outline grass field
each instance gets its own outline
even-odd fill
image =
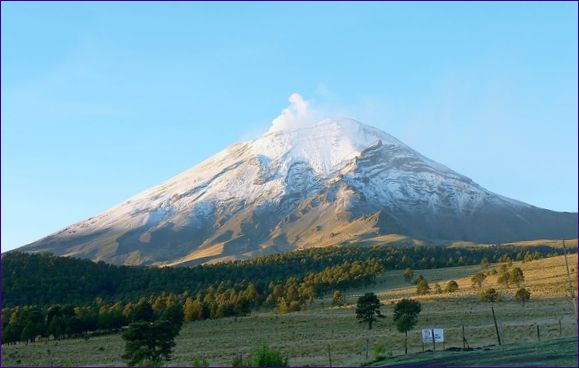
[[[348,305],[341,307],[329,307],[329,299],[319,301],[302,311],[283,315],[276,315],[266,311],[254,313],[248,317],[201,321],[185,324],[178,338],[171,365],[191,365],[195,357],[204,357],[212,365],[230,365],[234,355],[240,353],[246,357],[257,347],[264,344],[280,349],[287,354],[291,365],[329,365],[329,354],[333,365],[359,365],[373,360],[373,346],[383,345],[388,353],[395,357],[403,354],[403,335],[396,331],[391,321],[393,303],[398,299],[412,296],[424,305],[416,329],[409,333],[409,354],[421,353],[420,328],[445,328],[445,347],[462,347],[461,326],[465,325],[465,335],[470,347],[482,347],[497,343],[489,304],[478,301],[478,291],[471,286],[470,275],[481,270],[479,266],[468,266],[420,271],[433,286],[435,279],[442,285],[449,279],[456,279],[461,288],[456,294],[432,294],[416,298],[413,286],[404,281],[400,271],[388,272],[379,278],[378,284],[346,293]],[[536,347],[536,325],[540,326],[541,340],[546,344],[553,339],[577,337],[577,327],[571,302],[565,295],[566,281],[563,257],[555,257],[522,264],[517,263],[525,272],[525,285],[531,292],[531,301],[523,307],[512,300],[516,288],[506,289],[496,285],[496,276],[490,276],[482,287],[497,287],[503,296],[503,301],[494,305],[504,343],[501,351],[519,346],[521,355],[531,354],[537,360],[553,355],[552,349],[538,350],[526,347]],[[118,334],[89,338],[2,346],[2,365],[122,365],[123,342]],[[357,296],[367,291],[375,291],[384,304],[382,311],[388,317],[370,331],[354,319],[354,306]],[[565,354],[565,361],[577,361],[576,346]],[[569,257],[571,268],[577,270],[577,254]],[[495,363],[503,365],[507,361]]]
[[[487,347],[469,351],[450,351],[418,353],[407,356],[401,356],[388,359],[383,359],[372,363],[371,366],[453,366],[461,365],[506,366],[577,366],[577,337],[571,337],[533,343],[528,343],[500,346]]]

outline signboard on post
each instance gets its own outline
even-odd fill
[[[422,329],[422,341],[423,343],[444,342],[444,329],[436,328],[432,329]],[[434,332],[434,340],[433,342],[432,335]]]

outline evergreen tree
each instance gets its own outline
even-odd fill
[[[368,323],[368,328],[371,329],[374,322],[378,321],[378,318],[384,318],[380,310],[380,301],[374,293],[367,293],[363,296],[359,297],[357,302],[356,313],[356,317],[360,323]]]
[[[178,332],[170,322],[166,320],[160,320],[155,322],[142,321],[131,323],[126,331],[122,333],[122,337],[125,341],[125,352],[122,357],[126,360],[129,366],[139,365],[140,364],[156,366],[160,365],[164,361],[169,361],[172,350],[175,345],[174,338]]]
[[[142,321],[147,321],[149,322],[155,319],[153,310],[152,305],[145,301],[140,301],[136,306],[132,314],[131,319],[133,322]]]
[[[423,278],[417,282],[416,291],[417,295],[424,295],[430,293],[430,287],[426,279]]]
[[[421,304],[418,302],[411,299],[403,299],[396,304],[394,309],[393,320],[399,332],[405,332],[405,354],[407,354],[408,347],[407,340],[407,332],[413,328],[416,324],[418,320],[418,316],[421,311]]]
[[[482,288],[482,285],[486,278],[486,275],[483,273],[476,273],[471,279],[474,288],[475,287]]]
[[[523,288],[521,288],[516,292],[515,297],[516,301],[520,303],[524,306],[526,302],[528,302],[530,299],[531,294],[530,293],[527,289]]]
[[[516,267],[511,270],[510,275],[510,281],[515,284],[516,284],[518,288],[523,281],[524,283],[524,274],[520,267]]]

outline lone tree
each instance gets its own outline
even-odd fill
[[[458,291],[459,287],[458,283],[454,280],[450,280],[446,285],[445,290],[445,292],[450,293],[452,293]]]
[[[428,283],[425,278],[423,278],[419,280],[417,284],[416,291],[417,295],[424,295],[430,293],[430,287]]]
[[[487,258],[486,257],[482,259],[480,263],[482,269],[484,270],[488,269],[488,268],[490,264]]]
[[[334,291],[332,299],[332,305],[337,306],[343,306],[345,303],[345,299],[343,294],[339,290],[335,290],[337,291]]]
[[[520,287],[520,285],[524,280],[524,276],[523,272],[520,267],[516,267],[512,269],[510,273],[510,281],[515,284],[518,286],[516,287]]]
[[[530,293],[527,289],[523,288],[521,288],[516,292],[515,297],[516,301],[520,303],[524,306],[526,302],[528,302],[530,298]]]
[[[174,340],[178,330],[168,320],[159,320],[155,322],[139,321],[130,324],[127,330],[123,332],[122,337],[126,342],[125,349],[125,353],[122,357],[126,360],[129,366],[139,365],[141,364],[145,365],[158,366],[164,361],[170,360],[170,355],[175,344]]]
[[[493,288],[488,288],[480,293],[480,300],[484,302],[489,302],[493,303],[499,301],[500,297],[499,293]]]
[[[380,311],[380,302],[376,295],[370,292],[359,298],[357,302],[356,313],[356,317],[360,323],[368,323],[369,329],[372,329],[372,324],[378,321],[378,318],[384,318]]]
[[[421,274],[417,274],[416,278],[413,280],[413,284],[417,285],[420,282],[424,280],[426,280],[424,276]]]
[[[485,281],[486,277],[487,276],[483,273],[476,273],[471,279],[474,288],[475,287],[481,288],[484,281]]]
[[[418,316],[421,311],[421,304],[417,301],[410,299],[401,299],[395,306],[394,311],[393,320],[396,325],[398,332],[405,332],[405,354],[407,354],[407,332],[413,328],[416,324],[418,320]]]
[[[511,280],[511,273],[507,272],[501,272],[497,278],[497,283],[498,283],[508,288]]]

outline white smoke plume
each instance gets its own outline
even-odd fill
[[[323,118],[323,114],[319,111],[311,107],[311,102],[305,100],[299,93],[292,93],[289,98],[290,105],[286,108],[282,110],[281,114],[272,121],[272,125],[268,132],[272,132],[287,131],[301,128],[312,125]]]

